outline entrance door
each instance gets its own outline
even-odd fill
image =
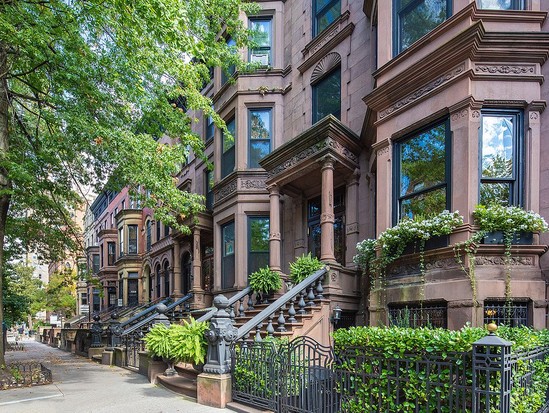
[[[181,268],[182,286],[182,294],[185,295],[189,293],[192,288],[192,268],[191,255],[187,252],[185,252],[182,258]]]
[[[128,282],[128,305],[131,306],[137,306],[138,304],[138,280],[136,279],[129,279]]]

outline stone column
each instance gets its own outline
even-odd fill
[[[269,186],[270,210],[270,241],[269,245],[270,249],[269,256],[269,262],[270,268],[274,271],[281,272],[281,245],[280,222],[280,194],[278,186],[276,184]]]
[[[192,290],[195,292],[203,292],[201,285],[202,276],[201,271],[201,247],[200,249],[201,241],[201,231],[199,228],[195,227],[193,231],[193,258],[192,262],[193,270],[192,276],[193,276]]]
[[[327,156],[323,158],[322,171],[321,217],[320,219],[321,229],[321,255],[320,259],[325,262],[335,262],[334,249],[334,225],[333,182],[334,160],[331,156]]]
[[[349,179],[347,183],[346,222],[347,220],[346,229],[346,254],[345,258],[346,262],[344,265],[354,267],[353,258],[356,253],[356,245],[358,241],[359,232],[358,225],[358,191],[360,172],[357,168]]]
[[[182,296],[181,285],[182,280],[181,279],[181,271],[180,250],[180,246],[178,241],[174,239],[173,250],[173,277],[174,275],[173,284],[173,294],[174,298],[178,298]]]

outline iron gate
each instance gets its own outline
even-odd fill
[[[139,352],[144,351],[145,349],[145,343],[143,339],[143,331],[139,330],[124,336],[124,343],[126,351],[126,366],[137,369],[139,368]]]
[[[335,375],[333,367],[334,361],[333,350],[329,347],[325,347],[308,337],[300,337],[288,343],[270,340],[259,342],[249,343],[241,342],[234,345],[232,349],[233,400],[283,413],[329,413],[338,411],[339,403],[339,396],[335,388],[336,384]]]

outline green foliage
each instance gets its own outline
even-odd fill
[[[4,284],[3,288],[4,292],[4,319],[8,326],[20,321],[26,321],[29,315],[33,316],[37,312],[45,308],[45,294],[42,283],[39,279],[33,277],[33,268],[22,264],[10,264],[6,266],[6,274],[3,280]]]
[[[248,280],[250,288],[255,292],[264,293],[269,293],[277,291],[282,288],[282,282],[279,273],[271,270],[268,265],[249,275]]]
[[[463,371],[465,383],[472,384],[472,365],[471,352],[473,343],[486,335],[486,331],[479,328],[465,327],[458,331],[451,331],[442,329],[406,328],[353,327],[349,329],[338,329],[333,334],[336,353],[343,354],[341,369],[349,374],[350,384],[345,388],[339,385],[339,391],[346,395],[343,410],[351,412],[378,411],[378,402],[384,411],[418,412],[448,411],[449,398],[455,397],[456,371],[452,373],[447,364],[441,364],[439,368],[427,368],[426,360],[437,359],[459,366]],[[512,370],[514,385],[511,392],[511,412],[536,413],[545,401],[549,380],[549,357],[533,361],[516,357],[516,363]],[[500,337],[513,343],[512,348],[513,353],[522,352],[527,355],[540,348],[549,348],[549,330],[536,331],[525,327],[517,328],[500,327],[497,333]],[[495,390],[501,383],[497,376],[491,375],[490,387]],[[530,386],[526,389],[520,387],[521,377],[531,377]],[[469,391],[461,397],[471,397]],[[498,400],[492,397],[491,403]],[[393,378],[399,376],[398,382]]]
[[[190,321],[184,321],[184,325],[173,324],[167,327],[163,324],[157,324],[151,328],[144,338],[147,349],[151,355],[175,362],[181,362],[199,364],[203,363],[205,359],[207,350],[207,343],[204,334],[208,327],[208,323],[204,322],[198,322],[191,317]]]
[[[475,223],[480,228],[471,238],[464,242],[454,245],[454,251],[456,259],[464,272],[468,274],[473,292],[473,298],[476,303],[476,282],[474,260],[478,245],[489,232],[502,231],[503,235],[506,277],[505,284],[505,296],[507,300],[511,300],[511,290],[510,286],[511,278],[511,248],[514,235],[519,232],[545,232],[549,230],[548,224],[543,217],[532,211],[526,211],[521,208],[513,206],[504,206],[497,204],[486,205],[478,205],[473,212]],[[469,270],[466,269],[461,258],[461,250],[464,251],[468,258]]]
[[[311,253],[307,253],[309,254],[304,254],[300,257],[296,258],[294,262],[290,263],[290,278],[292,282],[296,285],[311,275],[315,272],[323,268],[324,264],[316,257],[312,257]]]
[[[419,243],[422,252],[426,241],[433,237],[438,236],[451,234],[454,229],[463,224],[463,218],[458,211],[452,212],[444,211],[434,216],[426,218],[421,216],[417,216],[412,219],[405,218],[397,225],[381,233],[377,239],[367,239],[357,244],[357,254],[354,258],[354,262],[365,272],[369,271],[372,275],[383,274],[387,266],[402,256],[405,249],[410,244]]]

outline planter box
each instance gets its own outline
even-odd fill
[[[514,234],[511,243],[517,245],[532,245],[533,241],[533,234],[530,232],[520,232]],[[483,240],[483,244],[504,244],[504,233],[501,231],[495,231],[487,233]]]
[[[449,235],[444,235],[442,236],[436,236],[431,238],[425,242],[425,251],[427,251],[439,248],[447,247],[449,243]],[[403,255],[409,254],[420,253],[420,242],[418,239],[416,242],[407,245],[403,252]]]

